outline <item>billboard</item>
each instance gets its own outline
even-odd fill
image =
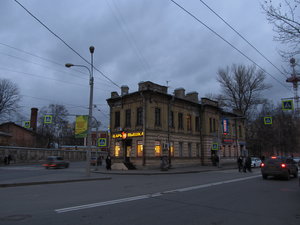
[[[88,125],[88,116],[86,115],[78,115],[76,116],[75,131],[75,138],[83,138],[87,137]]]

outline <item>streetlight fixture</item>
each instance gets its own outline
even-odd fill
[[[90,167],[91,149],[92,144],[91,131],[91,123],[93,115],[92,116],[93,100],[93,88],[94,84],[93,71],[93,54],[95,49],[94,46],[90,46],[89,48],[91,55],[91,64],[90,62],[91,67],[90,70],[87,66],[83,65],[75,65],[70,63],[66,63],[65,66],[68,68],[75,66],[79,67],[83,67],[87,69],[89,72],[90,79],[89,80],[90,87],[89,106],[88,125],[88,130],[87,139],[88,149],[86,152],[86,175],[89,176],[90,176]]]

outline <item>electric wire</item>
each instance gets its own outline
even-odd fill
[[[72,51],[83,60],[88,64],[91,65],[91,63],[82,56],[73,48],[65,41],[59,36],[55,33],[39,19],[34,15],[24,6],[17,0],[14,0],[17,4],[23,8],[27,13],[37,21],[52,34],[64,44]],[[113,81],[101,71],[93,65],[93,68],[97,71],[108,80],[113,84],[119,88],[121,88],[120,86]]]
[[[221,20],[232,30],[248,44],[259,54],[274,67],[278,71],[287,78],[287,75],[284,73],[275,65],[262,53],[253,45],[242,35],[226,21],[217,13],[209,6],[202,0],[198,0],[205,6],[214,14]]]
[[[210,31],[221,39],[233,48],[247,59],[263,71],[270,76],[281,85],[288,90],[291,91],[291,90],[282,83],[276,78],[264,69],[248,56],[232,44],[223,37],[210,27],[203,22],[193,14],[182,6],[175,1],[173,0],[169,0],[182,10],[193,18],[205,27],[210,30]]]

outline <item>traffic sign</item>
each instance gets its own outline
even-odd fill
[[[52,115],[45,115],[44,118],[44,123],[47,124],[51,124],[52,122]]]
[[[219,143],[212,143],[212,150],[218,150],[219,149],[218,144]]]
[[[107,139],[105,138],[99,138],[98,141],[98,146],[101,147],[106,147],[107,145]]]
[[[271,125],[272,123],[272,117],[264,117],[264,124],[267,125]]]
[[[30,128],[30,121],[24,121],[24,123],[23,127],[26,128]]]
[[[282,100],[282,110],[293,110],[294,109],[293,104],[293,100]]]

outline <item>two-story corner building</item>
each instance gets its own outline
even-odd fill
[[[175,90],[173,95],[169,94],[166,86],[162,86],[148,81],[139,83],[139,90],[130,94],[128,86],[122,86],[120,95],[116,92],[111,92],[111,98],[107,99],[110,109],[110,154],[116,159],[120,159],[120,161],[132,161],[136,166],[155,165],[159,165],[162,156],[167,156],[172,165],[177,164],[199,164],[206,165],[211,163],[211,158],[212,154],[220,153],[220,157],[235,159],[245,144],[244,137],[244,130],[243,121],[236,114],[230,113],[224,113],[218,106],[217,102],[204,98],[199,102],[197,91],[185,94],[185,90],[181,88]],[[226,125],[227,133],[221,132],[221,119],[227,116]],[[211,149],[214,143],[219,143],[218,147],[220,151]]]

